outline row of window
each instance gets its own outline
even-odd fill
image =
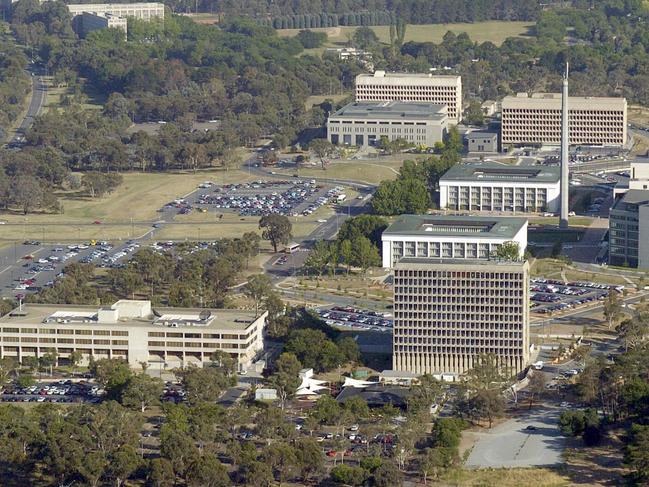
[[[64,328],[60,329],[42,328],[27,328],[7,327],[3,327],[1,332],[6,333],[37,334],[75,335],[100,336],[128,336],[128,331],[93,330],[89,329],[76,330]]]

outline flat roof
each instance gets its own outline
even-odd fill
[[[493,132],[470,132],[465,134],[465,137],[470,138],[488,138],[497,139],[498,135],[497,133]]]
[[[381,407],[387,404],[391,404],[396,407],[405,408],[407,405],[407,399],[412,393],[410,389],[405,387],[376,385],[363,388],[345,387],[336,398],[337,402],[344,403],[351,398],[358,396],[365,400],[370,407]]]
[[[97,322],[97,315],[100,309],[107,309],[103,307],[81,305],[55,304],[29,304],[23,304],[22,309],[17,308],[0,318],[0,325],[22,324],[37,325],[48,327],[59,326],[76,326],[83,325],[95,327],[152,327],[189,332],[204,329],[244,330],[258,318],[253,313],[245,311],[226,309],[180,308],[154,308],[155,313],[148,317],[140,318],[120,318],[113,322]],[[187,323],[196,321],[202,312],[204,317],[209,315],[205,325],[191,325]],[[180,325],[175,327],[164,324],[165,320],[168,324],[174,321]]]
[[[408,84],[417,82],[420,83],[424,80],[430,80],[428,84],[439,83],[445,85],[455,86],[461,82],[461,76],[457,75],[442,75],[430,73],[415,73],[393,72],[387,72],[378,70],[373,73],[364,73],[356,75],[356,81],[370,81],[374,84],[395,84],[399,83]]]
[[[502,110],[509,108],[561,109],[561,93],[533,93],[531,96],[526,93],[520,93],[515,96],[507,96],[502,99]],[[569,96],[568,101],[569,110],[599,110],[603,109],[616,110],[624,110],[626,107],[626,99],[622,97],[583,97]]]
[[[330,116],[330,119],[334,118],[339,119],[361,119],[365,118],[374,119],[394,119],[441,120],[447,118],[447,109],[445,105],[431,103],[421,102],[381,101],[376,102],[352,102],[342,108]]]
[[[631,189],[626,192],[623,195],[616,203],[613,207],[615,209],[619,203],[631,204],[640,205],[649,203],[649,190]]]
[[[453,237],[463,237],[505,239],[513,239],[521,229],[527,225],[527,219],[514,217],[494,217],[460,216],[416,215],[401,215],[384,231],[382,235],[403,235],[420,236],[429,235]]]
[[[560,181],[560,166],[515,166],[492,163],[468,163],[466,164],[457,164],[451,167],[440,179],[440,181],[477,181],[500,182],[521,182],[556,183]]]

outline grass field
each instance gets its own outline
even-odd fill
[[[60,214],[1,214],[0,218],[9,224],[0,226],[0,240],[15,240],[28,238],[49,240],[66,239],[85,239],[96,238],[109,240],[123,238],[143,234],[157,218],[157,210],[169,201],[185,195],[195,189],[200,182],[210,180],[220,184],[245,181],[259,178],[239,170],[223,171],[214,170],[195,173],[127,173],[123,175],[124,181],[114,192],[103,197],[94,199],[73,193],[64,193],[60,194],[64,212]],[[92,224],[97,220],[102,222],[101,226]],[[137,224],[146,221],[145,225]]]
[[[374,184],[377,184],[386,179],[395,179],[403,162],[402,160],[394,159],[382,159],[380,160],[358,160],[336,161],[331,162],[324,171],[320,166],[303,168],[302,166],[297,172],[294,168],[284,169],[278,168],[275,172],[279,174],[292,175],[296,173],[301,177],[309,178],[310,177],[342,179]]]
[[[443,476],[440,480],[442,480],[444,485],[449,485],[465,487],[471,486],[498,487],[517,487],[523,485],[533,485],[539,487],[558,487],[571,485],[571,481],[568,477],[550,469],[532,468],[512,468],[508,469],[481,469],[477,470],[453,469]]]
[[[507,37],[518,37],[527,35],[534,23],[528,22],[489,21],[485,22],[450,24],[436,24],[408,25],[405,36],[405,41],[440,43],[445,33],[451,31],[456,34],[467,33],[472,40],[480,43],[490,41],[499,46]],[[311,29],[312,30],[328,33],[328,40],[325,47],[339,47],[347,43],[358,27],[348,27],[343,26],[338,27]],[[382,43],[389,43],[389,26],[373,26],[372,28]],[[277,31],[280,36],[295,36],[300,29],[284,29]],[[307,51],[307,52],[322,51],[322,48]]]

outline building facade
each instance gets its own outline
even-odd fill
[[[490,259],[494,251],[505,242],[516,242],[519,246],[521,258],[527,246],[527,220],[523,218],[458,216],[412,215],[402,215],[382,233],[382,264],[385,269],[391,268],[402,258],[428,258],[461,260]]]
[[[615,202],[609,213],[609,264],[613,265],[634,267],[649,269],[649,190],[629,189],[619,198]]]
[[[376,146],[383,137],[390,141],[398,139],[403,139],[416,145],[431,147],[437,142],[443,141],[448,129],[448,119],[445,106],[428,103],[406,103],[392,101],[388,102],[352,102],[328,117],[327,124],[327,138],[333,145],[364,146]]]
[[[529,267],[527,262],[503,262],[480,260],[455,260],[407,258],[400,261],[394,268],[394,307],[393,370],[423,374],[452,374],[457,377],[473,367],[477,358],[483,354],[492,354],[496,356],[501,367],[511,373],[522,371],[529,362]]]
[[[558,212],[560,203],[560,166],[512,166],[493,163],[477,163],[475,164],[457,164],[449,169],[440,179],[440,208],[459,211],[539,212]]]
[[[85,37],[90,32],[97,30],[108,28],[116,28],[122,30],[126,36],[128,32],[127,23],[127,19],[125,18],[109,14],[97,14],[84,12],[77,18],[80,18],[80,34]]]
[[[405,102],[426,102],[448,106],[449,124],[458,124],[462,116],[462,84],[460,76],[448,75],[417,74],[405,73],[387,73],[383,71],[377,71],[372,74],[360,74],[356,76],[355,85],[356,102],[373,101],[384,101],[397,100]]]
[[[561,95],[557,93],[537,93],[530,96],[525,93],[515,96],[506,96],[502,102],[501,143],[503,148],[508,145],[559,145],[561,137]],[[614,146],[621,147],[627,142],[627,103],[625,98],[585,97],[569,97],[569,143],[573,145]]]
[[[124,18],[131,17],[143,20],[150,20],[156,18],[164,19],[164,3],[149,2],[145,3],[133,3],[99,4],[72,4],[66,5],[73,17],[81,15],[85,12],[100,15],[104,15],[108,14]]]
[[[473,153],[494,153],[498,152],[498,133],[482,132],[471,132],[465,135],[468,152]]]
[[[254,314],[231,310],[184,309],[170,308],[152,309],[150,301],[119,300],[110,307],[99,308],[88,306],[27,304],[0,318],[0,356],[14,358],[21,361],[26,357],[38,357],[55,349],[60,360],[66,361],[73,351],[81,352],[84,364],[91,358],[118,358],[126,360],[135,369],[142,363],[149,364],[152,368],[169,369],[193,364],[199,366],[210,361],[210,357],[216,350],[227,353],[237,360],[240,368],[246,368],[263,348],[263,333],[266,323],[267,312],[255,318]]]

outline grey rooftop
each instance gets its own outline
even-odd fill
[[[445,106],[438,104],[422,102],[381,101],[377,102],[354,102],[345,106],[330,116],[330,118],[355,119],[396,119],[441,120],[447,117]]]
[[[422,236],[426,235],[488,238],[501,239],[512,239],[528,223],[526,218],[507,217],[448,216],[428,215],[401,215],[384,231],[382,235],[399,235]]]
[[[459,181],[520,182],[557,183],[560,179],[560,166],[513,166],[494,163],[473,163],[471,164],[457,164],[452,167],[442,176],[441,181]]]

